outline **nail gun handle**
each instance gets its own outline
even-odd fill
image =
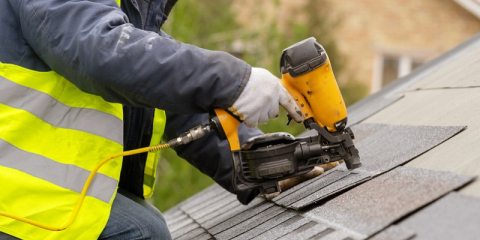
[[[225,110],[218,108],[214,109],[215,115],[211,118],[211,122],[214,126],[216,135],[222,140],[226,138],[228,141],[230,146],[230,150],[233,151],[240,150],[240,145],[238,135],[238,128],[241,122],[235,118]]]
[[[305,120],[311,118],[322,127],[326,127],[328,131],[335,132],[344,128],[346,124],[347,117],[347,113],[345,104],[331,67],[330,61],[324,48],[312,37],[291,46],[285,49],[282,54],[281,61],[282,83],[289,92],[294,98],[304,114]]]

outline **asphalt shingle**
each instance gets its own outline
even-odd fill
[[[251,208],[248,208],[247,210],[235,215],[233,215],[228,219],[224,221],[218,222],[218,225],[216,225],[210,229],[208,229],[209,232],[215,235],[220,233],[237,225],[257,215],[261,214],[265,214],[267,209],[274,207],[274,205],[275,204],[266,202],[267,203],[259,204]]]
[[[293,217],[272,228],[268,228],[265,230],[268,230],[252,239],[254,240],[267,240],[276,239],[281,237],[306,224],[311,221],[299,215],[297,215]]]
[[[284,206],[289,206],[294,203],[331,184],[345,177],[351,173],[343,165],[342,167],[338,166],[330,171],[328,171],[312,179],[298,185],[293,188],[286,191],[282,193],[278,196],[271,200],[278,204]]]
[[[187,217],[185,217],[178,221],[171,223],[173,222],[168,221],[167,224],[170,231],[170,232],[174,233],[173,232],[177,231],[177,230],[189,225],[194,224],[194,220],[185,215]]]
[[[368,172],[359,170],[360,169],[355,169],[346,177],[342,178],[323,188],[315,192],[314,192],[307,196],[288,206],[289,207],[297,210],[308,206],[324,199],[335,194],[352,187],[357,185],[370,179],[372,175]]]
[[[312,221],[311,221],[307,223],[278,239],[281,240],[302,239],[308,239],[318,234],[326,231],[330,232],[334,229],[329,228],[327,225],[319,223]]]
[[[453,192],[440,199],[410,216],[399,223],[398,226],[416,232],[418,239],[436,240],[449,239],[459,239],[468,240],[479,239],[480,235],[480,199]]]
[[[359,149],[362,165],[362,169],[370,172],[373,174],[378,174],[392,169],[411,160],[441,143],[463,130],[466,126],[449,126],[445,127],[435,126],[417,126],[397,125],[377,124],[380,126],[373,126],[377,130],[354,145]],[[371,124],[361,124],[354,127],[352,130],[355,131],[364,127],[372,129]]]
[[[278,207],[273,205],[258,214],[255,214],[235,224],[227,224],[228,226],[227,228],[223,228],[221,231],[215,232],[208,230],[213,233],[215,238],[222,239],[231,239],[236,237],[250,230],[253,226],[257,226],[271,219],[275,218],[282,213],[287,210],[284,208]],[[267,205],[266,203],[261,206]]]
[[[412,231],[396,225],[391,225],[391,226],[370,238],[368,239],[373,240],[386,240],[384,239],[393,240],[407,240],[411,239],[415,237],[416,233]]]
[[[234,238],[232,238],[236,240],[251,239],[267,231],[271,228],[273,228],[286,221],[298,215],[292,211],[287,210],[272,218],[258,225],[252,225],[256,227],[254,227],[247,231],[242,234],[239,235]]]
[[[367,180],[372,176],[382,173],[411,160],[421,154],[453,136],[465,128],[463,127],[414,126],[377,124],[360,124],[353,127],[353,131],[359,133],[360,138],[356,140],[356,145],[360,152],[362,167],[354,171],[355,175],[348,176],[350,172],[346,171],[343,164],[332,171],[327,171],[323,177],[322,175],[298,185],[274,198],[273,201],[277,204],[295,209],[300,209],[308,206],[336,193],[349,188]],[[382,148],[382,152],[377,150]]]
[[[209,209],[207,207],[213,206],[214,205],[223,199],[228,198],[226,199],[234,200],[235,198],[232,194],[227,191],[223,189],[218,189],[215,195],[205,200],[194,205],[181,206],[180,209],[190,215],[202,216],[209,213]]]
[[[203,229],[204,228],[198,227],[194,229],[182,235],[181,235],[177,238],[174,239],[181,240],[185,240],[198,239],[196,238],[202,236],[200,235],[208,234],[208,237],[212,237]],[[173,238],[173,235],[172,236]]]
[[[188,224],[176,229],[177,230],[171,230],[171,235],[173,239],[176,239],[194,230],[194,229],[198,229],[200,226],[196,223],[192,221]],[[196,235],[198,235],[197,233]]]
[[[307,212],[304,215],[314,220],[342,226],[364,237],[368,237],[385,228],[398,219],[427,204],[447,193],[464,185],[473,179],[473,177],[456,174],[452,173],[402,167],[397,168],[359,186],[332,199],[326,203]]]
[[[273,204],[268,203],[264,204],[266,200],[257,196],[250,204],[246,206],[241,204],[236,201],[239,204],[230,210],[219,215],[201,224],[205,229],[211,229],[211,232],[214,233],[219,232],[223,230],[256,214],[264,210]]]

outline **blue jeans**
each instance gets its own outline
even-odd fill
[[[139,198],[131,195],[127,193],[122,193],[127,195],[131,198],[129,198],[118,192],[114,200],[110,217],[104,230],[98,239],[107,240],[120,240],[161,239],[171,239],[171,236],[166,224],[165,220],[161,214],[156,208]],[[4,233],[0,232],[0,240],[17,240],[17,238]]]
[[[105,228],[99,237],[102,240],[133,240],[156,239],[171,239],[171,236],[166,224],[165,220],[159,211],[155,208],[147,203],[143,200],[136,199],[137,202],[123,195],[121,195],[126,193],[117,193],[117,194],[114,200],[110,217]],[[138,204],[139,200],[143,205]]]

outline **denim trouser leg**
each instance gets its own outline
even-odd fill
[[[171,236],[164,219],[161,215],[156,215],[151,211],[132,200],[119,193],[117,193],[113,203],[111,214],[107,224],[99,239],[106,240],[117,240],[164,239],[171,239]]]

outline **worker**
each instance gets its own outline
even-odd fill
[[[192,127],[208,122],[208,112],[221,107],[245,121],[239,128],[240,142],[262,133],[256,126],[278,116],[280,104],[298,123],[303,120],[298,106],[274,75],[262,68],[253,68],[246,63],[224,52],[211,51],[177,41],[160,30],[176,0],[139,1],[131,0],[0,0],[0,210],[47,224],[62,225],[71,215],[87,176],[100,159],[111,154],[159,143],[161,138],[172,139]],[[50,231],[0,215],[0,239],[170,239],[170,234],[162,216],[134,202],[133,198],[143,198],[152,195],[157,155],[150,153],[130,156],[108,162],[99,170],[73,223],[63,231]],[[220,140],[211,133],[203,139],[175,149],[178,154],[229,191],[235,194],[242,203],[250,202],[259,192],[243,192],[235,191],[231,183],[232,168],[228,143]]]

